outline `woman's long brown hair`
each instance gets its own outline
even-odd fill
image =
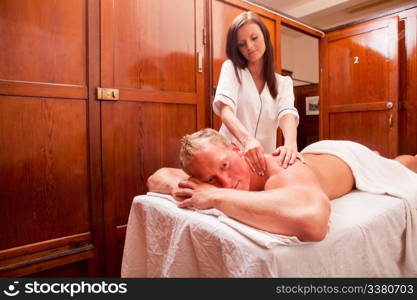
[[[265,44],[265,49],[263,67],[263,74],[271,95],[275,99],[278,94],[277,82],[274,67],[274,52],[269,32],[265,25],[257,14],[251,11],[247,11],[240,14],[234,19],[228,31],[226,45],[226,52],[227,56],[233,63],[236,75],[241,84],[241,80],[237,72],[237,68],[243,69],[247,67],[248,63],[244,56],[239,51],[237,39],[237,32],[242,26],[248,22],[252,22],[258,25],[263,33]]]

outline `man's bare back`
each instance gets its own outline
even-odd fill
[[[305,164],[298,160],[292,165],[287,168],[283,168],[279,163],[277,157],[270,155],[266,155],[267,172],[264,177],[256,176],[252,176],[252,181],[251,190],[268,190],[283,187],[296,182],[303,182],[308,181],[309,183],[316,182],[319,187],[327,196],[330,200],[337,198],[350,192],[354,187],[354,178],[350,167],[342,160],[334,155],[324,154],[303,154]],[[303,178],[306,180],[301,180]]]
[[[331,200],[339,197],[350,192],[354,187],[354,178],[350,167],[342,160],[334,155],[324,154],[304,154],[303,156],[308,167],[310,167],[317,177],[323,190]]]
[[[280,174],[280,180],[282,181],[291,173],[296,174],[297,177],[309,170],[313,172],[320,185],[321,188],[330,200],[338,198],[350,192],[355,186],[355,180],[351,168],[341,159],[336,156],[328,154],[319,154],[303,153],[305,164],[298,160],[291,166],[285,169],[281,166],[275,156],[268,155],[266,156],[268,168],[272,170],[268,177]],[[393,159],[399,162],[412,171],[417,173],[417,156],[406,155],[402,155]],[[280,184],[270,185],[269,188],[277,188],[286,184],[282,183]],[[263,189],[266,189],[264,184]],[[266,181],[268,182],[269,177]]]

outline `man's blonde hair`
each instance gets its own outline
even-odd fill
[[[185,170],[189,163],[194,157],[197,152],[202,149],[203,145],[203,141],[205,141],[225,147],[227,149],[230,143],[226,139],[226,138],[219,134],[216,130],[210,128],[206,128],[192,134],[188,134],[182,137],[181,141],[180,156],[180,161],[181,167]]]

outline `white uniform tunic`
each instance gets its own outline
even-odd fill
[[[213,109],[216,114],[220,116],[220,102],[224,103],[232,108],[236,116],[249,132],[254,137],[261,143],[266,153],[270,153],[276,149],[276,132],[279,124],[279,120],[286,114],[292,114],[299,118],[297,110],[294,106],[294,96],[292,79],[288,76],[283,76],[276,74],[278,86],[278,97],[274,100],[271,95],[269,89],[266,83],[261,93],[258,92],[257,88],[248,68],[237,70],[241,80],[241,85],[236,76],[233,64],[230,60],[226,60],[223,64],[213,104]],[[243,146],[238,142],[223,123],[220,129],[221,134],[231,141],[242,147]]]

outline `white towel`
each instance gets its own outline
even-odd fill
[[[219,210],[214,208],[211,209],[201,210],[190,207],[189,208],[200,213],[213,216],[218,218],[218,220],[236,230],[259,245],[268,248],[272,248],[279,245],[284,245],[286,246],[299,244],[304,243],[299,240],[296,236],[289,236],[274,234],[261,230],[252,227],[235,220],[229,217]],[[166,199],[176,204],[178,202],[170,195],[148,192],[147,195]]]
[[[405,242],[405,253],[402,259],[407,271],[407,275],[417,276],[417,174],[413,172],[398,162],[390,159],[385,158],[375,153],[368,148],[360,144],[349,141],[345,141],[324,140],[312,144],[303,149],[301,153],[325,154],[331,154],[336,156],[343,160],[351,169],[355,180],[356,188],[362,191],[378,194],[387,194],[404,200],[407,210],[407,222]]]

